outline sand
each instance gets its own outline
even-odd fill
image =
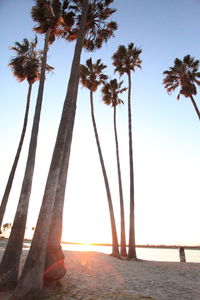
[[[56,289],[50,291],[50,297],[43,299],[82,300],[95,300],[114,299],[118,300],[141,299],[180,300],[200,300],[200,263],[163,262],[147,261],[143,260],[139,261],[131,261],[119,260],[103,253],[91,252],[64,251],[66,258],[67,273],[61,281],[61,286]],[[8,294],[0,293],[0,300],[8,300]],[[24,258],[27,251],[25,251],[23,257]]]

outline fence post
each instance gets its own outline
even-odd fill
[[[179,247],[179,254],[180,262],[186,262],[185,251],[184,252],[184,247]]]

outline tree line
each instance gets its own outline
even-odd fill
[[[35,33],[44,34],[44,46],[42,51],[37,49],[37,37],[31,42],[26,39],[21,42],[16,42],[12,49],[17,55],[8,63],[14,74],[19,81],[27,80],[28,84],[27,101],[22,132],[13,165],[10,172],[0,208],[0,226],[1,226],[26,132],[31,94],[33,84],[39,80],[39,86],[27,158],[20,195],[10,236],[0,264],[0,290],[12,289],[13,293],[10,299],[30,299],[47,284],[61,279],[65,274],[64,255],[60,246],[62,230],[62,219],[66,185],[77,102],[77,98],[79,82],[89,90],[91,116],[106,192],[110,216],[112,239],[112,255],[117,258],[126,257],[137,261],[135,242],[135,214],[133,144],[132,123],[132,105],[131,101],[132,91],[132,74],[137,68],[141,68],[142,62],[140,56],[142,49],[136,47],[132,41],[126,46],[121,44],[112,56],[112,64],[114,68],[114,73],[118,73],[120,77],[126,75],[128,80],[128,87],[123,87],[123,81],[118,81],[115,77],[109,80],[104,71],[106,67],[100,59],[95,62],[90,58],[86,60],[85,64],[80,64],[82,49],[93,51],[102,47],[114,34],[119,24],[109,19],[117,10],[111,6],[115,0],[63,0],[35,0],[35,4],[32,8],[31,13],[32,18],[37,24],[34,28]],[[35,158],[37,146],[37,142],[45,81],[45,74],[54,68],[47,63],[47,56],[49,48],[56,38],[62,38],[69,42],[75,41],[74,54],[71,66],[70,74],[54,148],[45,187],[42,203],[30,249],[22,273],[19,278],[19,267],[25,230],[35,164]],[[115,219],[111,193],[95,117],[94,100],[94,93],[101,84],[102,102],[113,107],[113,128],[114,132],[120,204],[121,231],[119,244]],[[173,67],[163,73],[164,77],[163,83],[168,93],[180,87],[178,98],[183,95],[191,100],[199,119],[200,113],[193,96],[197,94],[196,85],[200,85],[199,61],[188,55],[181,60],[176,57]],[[123,102],[119,95],[128,90],[128,107],[127,111],[129,146],[129,158],[130,190],[129,194],[130,208],[128,254],[126,248],[126,241],[124,207],[123,187],[120,164],[120,155],[117,128],[117,106]]]

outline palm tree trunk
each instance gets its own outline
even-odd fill
[[[16,289],[15,290],[13,295],[10,300],[14,300],[20,298],[27,299],[28,295],[36,293],[43,288],[44,274],[46,258],[47,245],[55,199],[63,154],[64,148],[64,144],[69,142],[66,136],[67,132],[67,128],[72,128],[69,122],[73,120],[72,116],[75,116],[79,77],[80,65],[80,59],[82,50],[82,46],[85,35],[85,26],[87,18],[88,0],[83,0],[83,7],[79,33],[75,49],[66,97],[64,104],[56,141],[46,185],[43,199],[37,223],[31,246],[21,275]]]
[[[65,143],[59,177],[56,194],[53,212],[51,222],[51,226],[48,240],[46,256],[45,273],[44,278],[45,286],[52,282],[50,281],[55,281],[59,280],[64,277],[66,271],[64,263],[65,256],[63,255],[61,245],[62,230],[63,216],[63,211],[65,195],[65,191],[68,171],[70,153],[71,147],[71,142]],[[70,134],[72,141],[72,136],[73,128],[69,127],[68,134]],[[74,122],[72,122],[70,126],[74,126]]]
[[[121,224],[121,255],[123,256],[127,256],[126,245],[125,225],[124,207],[123,192],[121,175],[121,171],[119,154],[118,137],[117,133],[116,116],[116,106],[114,106],[114,132],[115,136],[116,152],[117,163],[118,179],[119,190],[120,202],[120,206]]]
[[[129,241],[129,245],[128,258],[131,259],[137,259],[136,255],[135,242],[135,222],[134,195],[134,175],[133,160],[133,156],[132,137],[132,121],[131,102],[131,76],[129,71],[128,76],[128,118],[129,138],[129,152],[130,182],[130,214]]]
[[[98,150],[99,156],[100,161],[103,175],[104,179],[107,196],[108,203],[110,216],[111,225],[112,239],[112,255],[115,257],[119,258],[119,248],[117,234],[116,226],[115,221],[114,212],[113,208],[112,201],[109,184],[106,171],[104,162],[101,148],[99,139],[98,134],[95,118],[94,114],[93,97],[93,93],[94,92],[90,91],[90,96],[91,114],[92,120],[95,136]]]
[[[191,95],[190,98],[194,107],[200,121],[200,112],[194,99]]]
[[[3,219],[5,212],[7,204],[11,189],[17,166],[23,144],[24,139],[26,131],[28,119],[29,112],[30,102],[32,87],[32,82],[29,86],[28,90],[26,106],[24,118],[23,126],[19,142],[16,154],[14,160],[8,179],[7,183],[2,200],[0,208],[0,227],[1,229]]]
[[[24,236],[29,202],[31,191],[35,160],[37,144],[37,139],[39,128],[39,124],[42,105],[43,92],[44,88],[46,62],[47,58],[48,46],[49,35],[50,31],[48,31],[45,37],[43,56],[42,64],[41,69],[41,75],[37,99],[30,141],[27,161],[21,191],[16,213],[10,236],[0,266],[0,289],[4,289],[11,288],[16,286],[18,277],[19,269],[20,258],[22,250]]]

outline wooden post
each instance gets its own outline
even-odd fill
[[[179,247],[179,254],[180,262],[186,262],[185,251],[184,252],[184,247]]]

